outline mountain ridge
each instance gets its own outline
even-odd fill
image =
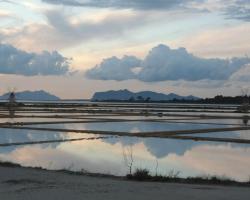
[[[60,98],[43,90],[32,91],[26,90],[25,91],[17,92],[15,92],[16,99],[19,100],[31,100],[35,101],[48,100],[60,100]],[[7,100],[9,97],[10,92],[9,92],[0,96],[0,100]]]
[[[132,92],[126,89],[123,90],[111,90],[100,92],[95,92],[91,99],[93,101],[113,101],[111,100],[118,101],[133,101],[137,100],[139,101],[143,101],[147,100],[148,101],[168,101],[176,99],[181,100],[181,99],[190,100],[197,100],[201,98],[192,95],[184,96],[183,96],[173,93],[166,94],[157,92],[150,91],[146,91]]]

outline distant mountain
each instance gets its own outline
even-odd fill
[[[27,91],[17,92],[15,93],[17,101],[18,100],[30,100],[35,101],[52,100],[60,100],[60,98],[56,96],[42,90],[38,90],[40,91]],[[0,96],[0,99],[3,100],[7,100],[9,98],[9,94],[11,93],[5,93],[4,95]]]
[[[193,96],[192,95],[188,96],[181,96],[173,93],[167,94],[160,93],[149,91],[143,91],[134,93],[126,89],[124,90],[120,90],[116,91],[112,90],[103,92],[96,92],[93,96],[91,100],[94,101],[112,101],[110,100],[119,101],[129,101],[127,100],[133,101],[137,100],[141,101],[145,100],[156,101],[167,101],[176,99],[181,100],[181,99],[190,100],[197,100],[201,98]]]

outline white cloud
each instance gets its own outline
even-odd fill
[[[159,45],[151,50],[143,61],[138,66],[139,62],[128,66],[127,64],[129,57],[125,57],[120,60],[116,58],[116,62],[106,62],[113,59],[111,58],[91,69],[87,71],[86,75],[90,78],[93,78],[103,80],[117,80],[136,79],[141,80],[147,82],[153,82],[171,80],[183,80],[194,81],[206,79],[213,80],[227,80],[233,73],[237,71],[246,64],[250,63],[250,59],[246,57],[239,58],[225,59],[212,58],[208,59],[203,58],[195,56],[187,52],[185,48],[171,49],[167,46],[163,45]],[[141,67],[139,72],[133,74],[133,68],[137,67]],[[116,74],[119,72],[119,78],[116,78]]]

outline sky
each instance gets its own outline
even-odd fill
[[[89,98],[97,91],[128,89],[132,91],[142,91],[149,90],[158,92],[169,93],[173,92],[182,95],[193,95],[201,97],[211,97],[217,95],[240,95],[250,89],[250,0],[244,0],[106,0],[0,0],[0,94],[7,92],[14,87],[17,91],[30,90],[45,90],[62,98],[72,99],[79,98]]]

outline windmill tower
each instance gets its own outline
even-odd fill
[[[16,104],[16,95],[15,94],[16,88],[12,88],[10,89],[9,87],[9,93],[8,102],[10,106],[12,106]]]
[[[16,99],[15,94],[14,92],[11,92],[8,99],[9,100],[9,104],[12,105],[16,103]]]
[[[17,106],[16,99],[15,91],[16,89],[14,88],[10,89],[10,88],[8,89],[9,93],[8,102],[8,106],[9,114],[10,118],[14,118],[15,114],[16,104]]]

